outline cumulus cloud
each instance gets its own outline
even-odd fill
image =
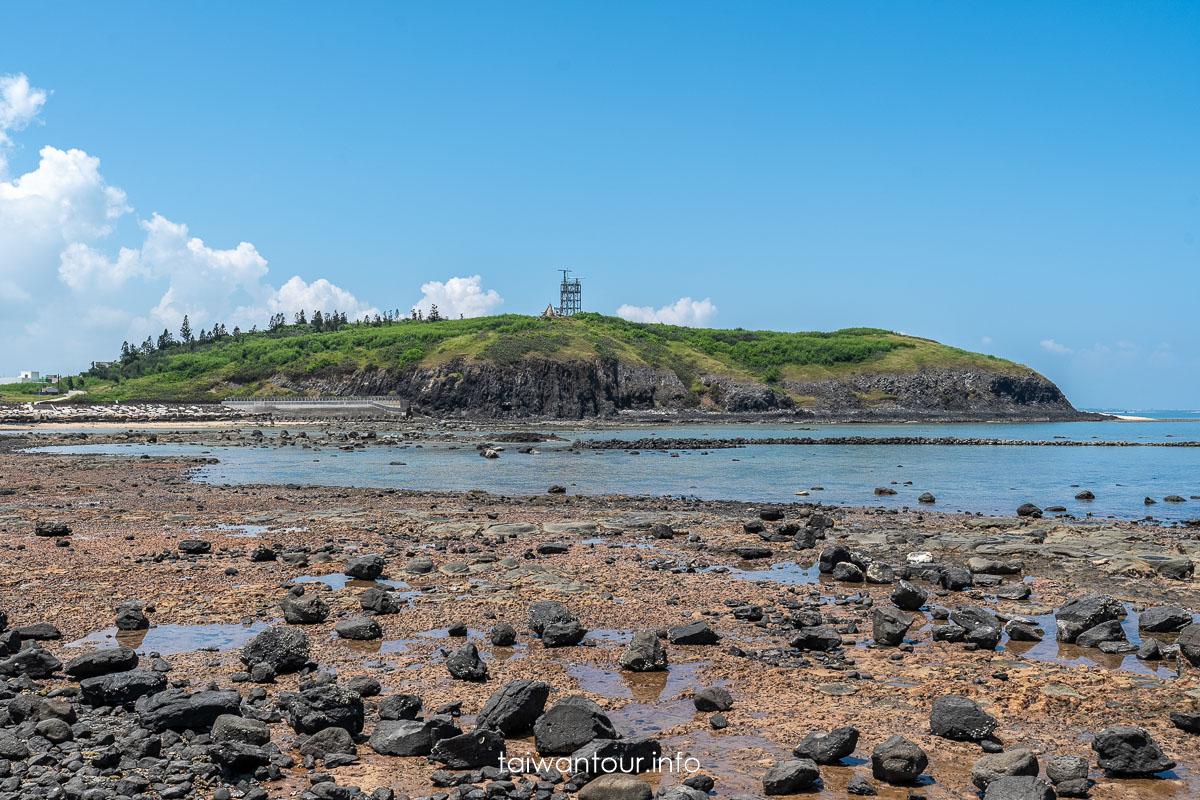
[[[682,297],[674,303],[656,309],[650,306],[635,306],[628,304],[621,305],[616,312],[619,317],[633,322],[660,323],[685,326],[700,327],[707,325],[717,316],[718,310],[708,297],[697,302],[690,297]]]
[[[0,296],[0,305],[5,298],[22,301],[27,300],[35,288],[45,288],[46,278],[52,277],[54,265],[68,248],[73,248],[68,273],[88,271],[81,247],[90,246],[110,235],[120,217],[131,211],[123,191],[106,183],[99,170],[99,160],[78,149],[65,151],[52,147],[43,147],[37,168],[10,181],[0,180],[0,280],[9,289]]]
[[[431,281],[421,286],[422,296],[413,306],[427,316],[433,304],[438,306],[439,315],[449,318],[486,316],[494,313],[504,302],[502,297],[494,290],[482,290],[480,274],[468,277],[453,277],[446,281]]]
[[[1072,349],[1055,341],[1054,339],[1048,339],[1040,341],[1040,346],[1045,350],[1051,353],[1059,355],[1064,355],[1072,353]]]
[[[25,74],[0,75],[0,175],[5,167],[5,155],[2,148],[10,146],[12,142],[10,132],[22,130],[36,119],[47,99],[47,92],[42,89],[32,88]]]
[[[0,76],[0,336],[6,343],[6,362],[18,355],[31,363],[0,363],[0,373],[22,368],[69,371],[87,366],[89,360],[110,358],[123,338],[135,343],[166,328],[175,330],[186,313],[195,327],[217,323],[264,326],[271,313],[336,309],[354,317],[376,311],[322,277],[309,282],[296,275],[278,288],[268,281],[268,261],[249,241],[227,248],[210,245],[190,232],[187,225],[155,213],[138,221],[139,231],[125,243],[118,240],[130,232],[119,223],[134,211],[122,189],[106,182],[99,159],[80,149],[41,148],[36,168],[8,180],[3,155],[13,144],[10,134],[24,129],[39,116],[49,93],[32,87],[25,75]]]
[[[247,328],[254,325],[261,326],[266,319],[277,313],[283,313],[290,320],[292,314],[300,310],[305,310],[307,314],[318,309],[325,313],[336,311],[345,313],[349,319],[359,319],[379,313],[378,309],[358,300],[354,295],[323,278],[307,283],[299,276],[294,276],[277,289],[272,289],[265,294],[262,305],[238,307],[231,316],[231,323]]]

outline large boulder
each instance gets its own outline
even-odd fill
[[[258,664],[267,664],[276,674],[283,674],[299,671],[309,660],[309,640],[304,632],[296,628],[285,626],[273,626],[258,634],[245,645],[240,653],[240,660],[250,668]]]
[[[1098,755],[1098,767],[1118,776],[1146,776],[1172,769],[1177,763],[1165,756],[1158,744],[1143,728],[1132,726],[1115,726],[1103,730],[1096,734],[1091,745]]]
[[[141,726],[155,732],[161,732],[169,729],[179,731],[189,730],[198,731],[209,729],[219,716],[240,714],[241,696],[235,690],[215,691],[208,690],[192,693],[179,689],[169,689],[155,694],[141,697],[135,704]]]
[[[587,632],[576,619],[564,622],[556,622],[547,624],[542,628],[541,637],[544,646],[548,648],[564,647],[578,645],[583,639]]]
[[[131,705],[143,696],[163,691],[167,686],[166,676],[160,672],[145,670],[134,670],[97,676],[85,679],[80,682],[80,697],[85,704],[96,706]]]
[[[673,626],[668,629],[668,639],[672,644],[681,645],[709,645],[717,643],[721,638],[719,634],[710,628],[706,621],[701,620],[691,623]]]
[[[505,743],[503,735],[495,730],[477,730],[437,740],[432,749],[431,758],[449,769],[475,769],[487,766],[495,766],[502,760],[505,753]]]
[[[619,664],[624,669],[636,672],[661,671],[666,669],[668,665],[667,651],[659,639],[655,631],[645,630],[636,633],[619,658]]]
[[[1046,764],[1045,770],[1048,778],[1055,784],[1072,781],[1086,780],[1089,773],[1089,765],[1086,759],[1076,756],[1057,756],[1050,759]]]
[[[1103,622],[1121,619],[1125,613],[1123,604],[1114,597],[1097,593],[1091,593],[1068,601],[1055,614],[1058,627],[1057,637],[1060,642],[1073,643],[1081,633]]]
[[[1055,800],[1057,795],[1051,786],[1045,781],[1035,776],[1021,775],[1002,777],[988,784],[983,800]]]
[[[770,767],[763,778],[763,793],[769,796],[778,795],[789,795],[798,793],[812,787],[819,777],[819,770],[817,765],[812,759],[802,758],[777,762]]]
[[[414,756],[429,755],[438,740],[461,734],[460,730],[448,716],[434,716],[427,720],[404,719],[398,720],[381,720],[377,725],[369,740],[370,747],[378,754],[392,756]]]
[[[228,742],[236,742],[256,746],[263,746],[271,740],[271,734],[269,726],[262,721],[233,714],[225,714],[217,717],[212,724],[211,735],[212,741],[217,743]]]
[[[62,662],[52,654],[35,643],[33,646],[23,648],[11,656],[0,662],[0,675],[26,676],[35,679],[49,678],[63,667]]]
[[[821,765],[836,764],[854,752],[859,738],[859,732],[854,726],[843,726],[828,732],[810,732],[792,751],[797,758],[808,758]]]
[[[535,601],[530,604],[527,614],[529,628],[536,634],[540,636],[547,625],[577,621],[576,616],[560,602],[545,600],[543,601]]]
[[[1180,653],[1194,666],[1200,666],[1200,623],[1194,623],[1184,628],[1180,633],[1176,641]]]
[[[517,639],[517,632],[513,626],[505,622],[501,622],[493,626],[488,633],[488,638],[492,645],[498,647],[510,647],[514,645]]]
[[[933,704],[930,716],[930,727],[933,734],[945,738],[962,741],[982,741],[991,735],[997,724],[996,719],[981,709],[975,702],[964,696],[954,694],[939,697]]]
[[[920,609],[927,601],[928,593],[919,587],[906,580],[901,580],[896,585],[891,594],[891,598],[894,604],[903,610],[912,611]]]
[[[914,783],[928,766],[928,758],[922,749],[915,743],[898,735],[894,735],[872,749],[871,760],[872,774],[876,778],[892,784],[902,785]]]
[[[349,559],[345,565],[344,574],[352,578],[367,581],[375,581],[382,574],[385,564],[384,559],[378,555],[368,555]]]
[[[541,681],[520,679],[508,682],[491,696],[476,718],[476,728],[499,730],[507,737],[530,729],[536,720],[543,712],[551,686]]]
[[[797,635],[790,642],[791,646],[798,649],[822,652],[832,652],[842,646],[842,636],[832,625],[817,625],[815,626],[805,626],[800,628]]]
[[[873,638],[877,645],[892,647],[900,645],[909,629],[914,624],[914,618],[909,614],[891,606],[878,606],[873,611],[872,617],[873,625]]]
[[[653,737],[633,737],[622,739],[595,739],[569,756],[572,764],[587,765],[586,771],[594,775],[618,772],[633,774],[637,774],[654,769],[662,754],[661,744]]]
[[[653,796],[653,790],[645,780],[636,776],[619,773],[602,775],[587,783],[578,793],[579,800],[650,800]]]
[[[850,550],[843,545],[832,545],[823,549],[820,554],[818,564],[818,568],[821,573],[832,573],[837,564],[852,561]]]
[[[1079,647],[1098,648],[1102,643],[1112,641],[1121,642],[1128,641],[1120,620],[1109,620],[1086,630],[1077,636],[1075,642]]]
[[[978,759],[972,768],[971,775],[972,781],[977,788],[983,791],[993,782],[1005,777],[1016,776],[1038,776],[1039,766],[1036,756],[1028,749],[1018,748],[1013,750],[992,754],[987,754]]]
[[[298,587],[286,594],[280,602],[280,607],[287,623],[295,625],[303,625],[318,624],[322,622],[328,617],[330,610],[329,605],[314,593],[305,593],[302,588]]]
[[[488,676],[488,668],[481,658],[475,645],[468,642],[450,653],[445,660],[445,664],[449,673],[456,679],[468,681],[484,681]]]
[[[536,748],[539,754],[547,755],[570,754],[597,738],[616,739],[618,735],[611,721],[600,706],[583,696],[573,695],[562,699],[535,720],[533,727]]]
[[[360,599],[360,604],[363,610],[379,615],[385,615],[397,613],[401,610],[402,605],[393,592],[384,587],[372,586],[364,591]]]
[[[121,631],[135,631],[149,629],[149,620],[141,607],[134,604],[125,604],[118,609],[115,620],[115,627]]]
[[[362,698],[357,693],[333,683],[313,687],[286,698],[287,722],[299,734],[312,734],[329,727],[342,727],[355,736],[362,731],[364,720],[364,707]]]
[[[95,676],[131,670],[137,666],[139,658],[135,650],[128,648],[106,648],[81,655],[68,662],[65,671],[69,676],[78,680]]]
[[[1180,631],[1192,623],[1192,615],[1184,609],[1172,606],[1160,606],[1147,609],[1140,614],[1138,621],[1138,630],[1150,633],[1172,633]]]
[[[997,617],[988,610],[975,606],[960,606],[950,613],[949,617],[950,621],[971,632],[981,628],[991,628],[998,631],[1002,629],[1002,624]]]
[[[43,537],[52,537],[67,536],[71,534],[72,530],[67,524],[59,522],[52,522],[36,521],[34,531],[36,536]]]
[[[421,710],[423,703],[418,695],[398,693],[386,696],[379,702],[378,713],[381,720],[408,720],[415,719]]]
[[[315,733],[300,744],[299,751],[302,756],[310,756],[323,759],[330,755],[352,755],[357,753],[357,749],[353,739],[345,729],[340,727],[329,727]]]
[[[695,694],[693,701],[696,710],[704,713],[713,712],[722,712],[731,709],[733,705],[732,695],[724,687],[715,686],[702,689]]]
[[[236,774],[251,773],[270,764],[274,753],[270,749],[237,741],[227,741],[215,744],[208,752],[213,762],[223,767],[228,772]]]
[[[974,580],[971,572],[965,568],[957,567],[942,567],[937,572],[934,582],[944,589],[951,591],[962,591],[974,585]]]
[[[335,625],[334,629],[339,638],[356,641],[368,641],[382,638],[383,632],[378,622],[367,616],[358,616],[340,621]]]

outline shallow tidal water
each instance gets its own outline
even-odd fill
[[[1065,507],[1071,515],[1175,522],[1200,517],[1200,460],[1200,447],[1127,447],[836,445],[807,446],[757,445],[731,449],[628,452],[624,450],[573,451],[568,441],[536,444],[534,454],[519,454],[517,445],[505,446],[499,459],[481,459],[471,443],[433,442],[369,446],[349,453],[314,436],[312,448],[279,447],[269,443],[277,431],[267,430],[267,445],[228,447],[182,444],[81,445],[43,449],[52,452],[195,457],[202,454],[220,461],[194,470],[195,480],[218,484],[290,483],[444,491],[479,489],[506,495],[542,494],[550,484],[565,484],[572,494],[689,495],[703,499],[787,502],[802,499],[838,504],[915,508],[923,491],[936,495],[935,510],[1012,515],[1021,503]],[[944,437],[1047,441],[1055,440],[1149,442],[1200,441],[1200,416],[1169,421],[1044,423],[844,425],[711,425],[570,431],[569,438],[761,438],[795,436]],[[1093,502],[1073,499],[1084,488],[1096,494]],[[875,487],[893,488],[895,496],[875,496]],[[1166,495],[1181,495],[1187,502],[1165,503]]]

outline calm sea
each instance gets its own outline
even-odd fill
[[[806,498],[829,503],[916,508],[919,494],[933,492],[937,510],[1011,514],[1024,502],[1065,506],[1071,515],[1136,519],[1151,516],[1165,523],[1200,517],[1200,454],[1200,448],[1133,447],[925,446],[755,446],[723,450],[644,451],[636,456],[621,450],[572,452],[567,442],[536,445],[537,454],[518,454],[516,445],[507,445],[499,459],[481,459],[471,444],[373,445],[354,453],[319,445],[319,451],[292,447],[224,447],[189,445],[87,445],[46,449],[57,452],[210,456],[220,461],[195,470],[195,480],[219,484],[290,483],[431,490],[481,489],[505,495],[539,494],[552,484],[566,485],[572,493],[694,496],[699,498],[783,502]],[[762,438],[786,436],[910,436],[1050,440],[1154,442],[1200,441],[1200,413],[1193,411],[1121,412],[1153,421],[1052,423],[843,425],[702,425],[571,431],[569,438]],[[1094,492],[1095,501],[1075,501],[1074,496],[1084,488]],[[896,489],[895,496],[875,497],[876,486]],[[1185,503],[1164,503],[1167,494],[1185,497]]]

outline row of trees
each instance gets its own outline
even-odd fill
[[[335,332],[350,325],[373,326],[412,322],[436,322],[444,319],[435,304],[431,304],[430,312],[425,316],[420,309],[413,307],[409,316],[402,315],[399,309],[390,309],[373,317],[365,316],[360,320],[350,321],[345,312],[314,310],[310,318],[303,309],[294,313],[290,326],[284,313],[277,313],[271,316],[266,331],[270,335],[294,335],[305,332]],[[189,318],[185,314],[177,338],[167,328],[156,338],[149,336],[139,345],[123,341],[121,351],[121,364],[128,364],[156,353],[191,350],[199,346],[228,340],[241,341],[245,335],[237,325],[230,333],[223,323],[215,323],[211,330],[201,329],[198,334],[193,332]],[[253,334],[261,333],[256,324],[246,333]]]

